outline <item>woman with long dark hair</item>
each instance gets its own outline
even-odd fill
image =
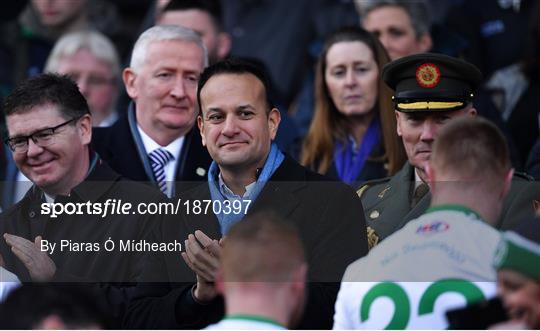
[[[302,146],[301,163],[320,173],[328,175],[354,185],[366,180],[392,175],[401,168],[406,159],[402,143],[396,132],[396,123],[392,100],[392,92],[379,77],[384,65],[389,62],[389,57],[381,44],[373,35],[359,27],[347,27],[336,32],[327,39],[317,65],[315,87],[315,108],[314,115],[310,128]]]

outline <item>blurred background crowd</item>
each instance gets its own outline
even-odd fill
[[[339,87],[332,88],[332,82],[319,79],[316,64],[321,56],[322,67],[330,59],[324,47],[325,40],[341,27],[359,25],[373,33],[387,50],[390,59],[375,58],[380,68],[388,61],[416,53],[429,51],[460,57],[476,65],[482,71],[484,83],[474,102],[481,114],[493,120],[505,133],[511,146],[513,164],[518,170],[535,169],[533,156],[527,169],[527,161],[538,137],[539,125],[537,100],[540,42],[539,10],[534,1],[518,0],[467,1],[463,0],[426,1],[374,1],[364,0],[268,1],[260,0],[204,1],[192,5],[190,1],[144,0],[34,0],[3,3],[0,32],[0,95],[5,97],[19,81],[45,71],[67,73],[76,80],[92,109],[95,125],[107,126],[125,112],[129,101],[121,82],[121,69],[128,64],[133,43],[142,31],[155,24],[175,24],[187,26],[201,34],[209,51],[210,62],[232,56],[252,59],[264,65],[270,74],[272,85],[271,97],[284,118],[277,140],[281,148],[291,152],[304,164],[324,173],[335,171],[329,159],[338,134],[349,135],[349,130],[360,132],[370,123],[357,124],[357,128],[344,127],[342,122],[348,115],[336,100]],[[386,132],[377,152],[389,154],[389,169],[372,169],[353,179],[359,182],[393,173],[404,160]],[[324,115],[324,107],[330,107],[329,114]],[[392,130],[383,124],[382,131]]]

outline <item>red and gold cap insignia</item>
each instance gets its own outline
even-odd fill
[[[439,68],[435,64],[431,63],[424,63],[417,68],[416,73],[416,80],[418,84],[422,87],[427,88],[433,88],[437,86],[440,81],[441,74]]]

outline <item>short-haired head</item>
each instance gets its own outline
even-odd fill
[[[217,32],[218,31],[222,31],[223,24],[222,15],[223,17],[221,2],[218,0],[171,0],[167,4],[162,11],[162,13],[169,11],[199,10],[208,13]]]
[[[208,80],[214,76],[225,74],[231,74],[235,75],[250,74],[256,77],[262,84],[265,90],[267,109],[268,114],[274,106],[269,96],[270,86],[268,75],[262,67],[250,61],[236,58],[230,58],[218,62],[206,68],[201,75],[198,83],[197,96],[197,100],[202,114],[201,92]]]
[[[473,117],[465,116],[451,121],[443,127],[433,146],[433,150],[430,161],[433,168],[440,173],[452,174],[454,178],[462,180],[469,180],[473,179],[493,183],[504,182],[500,179],[505,178],[511,169],[511,165],[507,143],[503,135],[497,127],[489,121],[480,117]]]
[[[249,215],[232,227],[223,244],[222,261],[223,281],[228,282],[284,282],[291,281],[291,277],[305,264],[304,248],[299,236],[298,232],[294,226],[286,222],[270,210]]]
[[[104,62],[109,64],[112,76],[116,78],[120,76],[121,70],[119,57],[114,45],[106,36],[97,31],[91,30],[85,30],[68,33],[62,36],[56,43],[48,58],[47,62],[44,69],[45,72],[57,72],[63,57],[75,55],[79,50],[87,50],[96,58]]]
[[[158,25],[148,29],[141,34],[137,40],[133,48],[130,64],[131,69],[137,73],[144,64],[146,60],[148,50],[150,45],[155,42],[166,41],[172,41],[191,42],[196,44],[203,51],[204,61],[204,66],[208,66],[208,53],[200,36],[192,30],[184,27],[172,25]]]
[[[362,21],[371,11],[379,8],[389,6],[393,6],[401,8],[408,14],[417,39],[419,39],[424,35],[430,33],[431,23],[431,18],[429,5],[426,0],[413,0],[415,1],[407,0],[354,0]]]
[[[518,225],[509,230],[505,231],[502,236],[494,258],[493,265],[497,271],[506,270],[511,270],[539,283],[540,285],[540,268],[538,268],[540,261],[540,218],[537,216],[530,216],[518,222]]]
[[[107,309],[107,305],[100,293],[88,286],[77,284],[64,284],[38,283],[37,282],[25,284],[11,292],[6,299],[0,306],[0,316],[10,316],[10,318],[1,318],[0,323],[0,329],[106,329],[112,326],[112,317]]]
[[[34,107],[47,104],[53,104],[57,106],[60,113],[65,119],[77,118],[90,113],[90,111],[86,100],[80,92],[76,83],[71,80],[68,76],[49,73],[45,73],[33,77],[19,84],[5,100],[4,105],[4,113],[7,116],[17,113],[24,113],[32,110]]]

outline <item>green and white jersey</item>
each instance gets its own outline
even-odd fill
[[[285,330],[287,329],[275,321],[264,317],[249,315],[229,315],[216,324],[210,325],[204,329],[209,330]]]
[[[377,246],[365,257],[353,263],[347,268],[337,299],[334,320],[334,329],[442,329],[448,326],[445,316],[447,310],[464,306],[480,300],[494,296],[496,292],[496,273],[491,264],[501,234],[482,220],[475,212],[462,206],[446,205],[431,208],[422,216],[412,221]]]

